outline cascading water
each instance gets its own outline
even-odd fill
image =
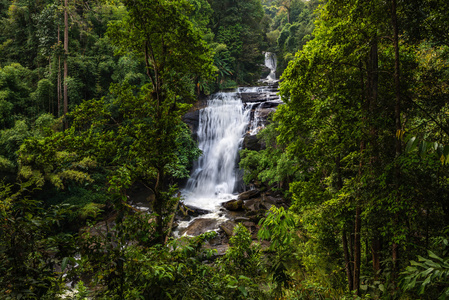
[[[198,207],[206,209],[213,210],[221,203],[231,198],[235,188],[237,172],[236,163],[243,136],[248,126],[250,115],[250,109],[245,109],[244,105],[236,92],[222,92],[214,95],[212,99],[208,101],[207,107],[201,110],[199,123],[198,136],[199,148],[202,150],[203,154],[195,164],[193,171],[184,191],[185,203]]]
[[[277,81],[275,77],[276,59],[274,54],[266,53],[266,63],[271,71],[270,76],[260,81],[268,84],[263,87],[242,87],[233,92],[221,92],[213,95],[207,102],[207,106],[199,111],[199,121],[197,133],[199,147],[204,154],[195,162],[191,176],[182,192],[185,205],[210,212],[186,221],[180,221],[175,235],[179,234],[191,234],[189,230],[195,228],[194,223],[208,222],[215,219],[217,228],[218,224],[226,220],[226,214],[220,211],[220,204],[236,197],[234,193],[242,191],[237,187],[241,182],[241,173],[237,165],[239,151],[242,147],[243,141],[246,135],[255,135],[263,126],[269,113],[275,110],[276,106],[282,102],[276,94],[277,88]]]
[[[270,72],[266,79],[268,81],[275,81],[276,79],[276,57],[275,53],[267,52],[265,52],[265,66],[269,68],[270,70]]]

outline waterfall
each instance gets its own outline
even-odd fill
[[[268,81],[275,81],[276,79],[276,59],[277,61],[276,55],[275,53],[267,52],[265,52],[265,66],[269,68],[270,70],[270,72],[266,79]]]
[[[238,192],[237,184],[241,183],[241,173],[237,167],[238,156],[245,134],[255,135],[263,126],[270,109],[278,105],[281,99],[276,95],[277,83],[275,72],[276,66],[276,55],[268,52],[265,55],[265,64],[271,71],[269,76],[264,81],[269,85],[256,87],[240,87],[234,92],[220,92],[213,95],[207,102],[207,106],[199,111],[199,124],[197,134],[199,147],[203,152],[201,156],[194,164],[190,178],[182,192],[185,204],[212,211],[217,211],[217,207],[222,203],[233,198],[233,193]]]
[[[209,100],[207,107],[200,111],[198,134],[198,139],[199,147],[203,153],[194,166],[192,174],[183,192],[185,196],[185,203],[199,207],[214,210],[216,206],[232,197],[232,194],[235,190],[236,178],[238,174],[238,170],[236,164],[243,137],[247,129],[250,117],[251,106],[245,107],[240,98],[238,92],[221,92],[216,94]]]

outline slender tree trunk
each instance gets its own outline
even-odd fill
[[[53,114],[53,103],[51,95],[51,86],[48,91],[49,103],[48,109],[48,113]],[[49,55],[49,78],[51,78],[52,72],[51,59],[51,55]]]
[[[57,84],[57,116],[60,117],[61,107],[61,58],[59,52],[58,54],[58,65]],[[58,47],[60,43],[60,27],[58,23]]]
[[[371,247],[372,255],[372,259],[373,269],[376,281],[378,278],[378,277],[380,269],[380,256],[381,246],[381,242],[378,235],[378,232],[376,231],[372,241]]]
[[[166,205],[167,201],[166,197],[163,193],[165,185],[165,175],[163,167],[157,167],[158,173],[156,183],[154,187],[155,198],[154,205],[154,210],[156,214],[156,226],[157,242],[162,245],[165,241],[163,221],[164,206]]]
[[[354,271],[353,273],[354,277],[353,284],[353,288],[358,296],[360,293],[360,278],[361,256],[361,211],[362,213],[360,194],[356,202],[356,210],[354,232]],[[365,142],[362,140],[360,144],[360,151],[361,155],[359,169],[359,177],[361,178],[362,174],[363,160],[363,153],[365,149]]]
[[[67,63],[68,49],[68,0],[65,0],[64,19],[64,27],[65,25],[64,34],[64,49],[65,53],[64,62],[64,83],[63,88],[64,86],[64,114],[65,116],[68,112],[68,89],[67,85],[68,69]],[[64,122],[64,127],[67,128],[68,126],[66,119]]]
[[[360,193],[357,193],[356,206],[356,211],[354,223],[354,273],[353,288],[358,296],[360,293],[360,278],[361,256],[361,230],[362,196]],[[361,76],[360,80],[361,82],[361,95],[363,118],[362,123],[366,125],[370,105],[369,100],[371,98],[367,97],[367,90],[365,87],[364,72],[362,66],[362,62],[359,63],[359,68]],[[366,142],[364,138],[360,142],[360,158],[358,176],[360,184],[363,173],[365,149],[366,149]]]
[[[354,273],[353,288],[356,292],[357,295],[361,294],[360,293],[360,277],[361,255],[361,241],[360,237],[361,229],[361,207],[360,203],[357,203],[356,210],[355,222],[354,241]]]
[[[348,283],[349,292],[353,290],[353,281],[352,266],[351,259],[348,246],[348,242],[346,229],[343,224],[342,235],[342,243],[344,255],[345,267]],[[340,154],[338,154],[335,160],[336,161],[337,177],[337,190],[341,190],[343,186],[342,174],[341,173],[341,158]]]
[[[347,236],[346,229],[343,229],[342,234],[342,239],[344,255],[345,263],[345,267],[348,283],[349,290],[352,291],[353,289],[353,282],[352,265],[350,257],[350,255],[348,247]]]
[[[371,117],[370,124],[370,142],[372,150],[372,155],[370,159],[372,175],[376,176],[380,164],[379,157],[378,132],[377,123],[375,119],[378,114],[378,80],[379,76],[378,69],[378,45],[377,36],[375,36],[371,42],[369,76],[369,90],[370,108],[369,108]],[[381,247],[377,225],[373,229],[374,235],[371,242],[371,249],[373,270],[375,278],[377,279],[380,268],[380,249]],[[369,248],[367,245],[367,252]]]
[[[393,40],[394,44],[395,62],[394,78],[395,92],[395,122],[396,132],[400,132],[401,128],[401,108],[400,85],[400,72],[399,49],[398,33],[397,14],[397,4],[396,0],[392,0],[392,6],[391,17],[394,34]],[[399,253],[399,246],[394,239],[392,246],[393,274],[393,278],[394,280],[397,276]],[[400,190],[401,172],[399,163],[396,160],[395,167],[396,195],[396,205],[399,206],[400,198]],[[395,158],[398,159],[402,152],[402,146],[400,138],[397,138],[395,144]],[[399,214],[397,211],[394,217],[393,224],[394,228],[393,229],[395,232],[399,222]]]

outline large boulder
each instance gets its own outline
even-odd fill
[[[218,226],[218,220],[216,219],[204,218],[200,218],[192,221],[192,223],[186,228],[180,231],[180,235],[198,236],[199,235],[209,231],[215,230]]]
[[[260,151],[262,148],[262,146],[258,139],[256,135],[246,135],[243,140],[243,143],[242,148],[254,151]]]
[[[200,215],[211,213],[211,211],[193,206],[194,205],[185,205],[184,203],[183,208],[187,214],[193,217],[196,217]]]
[[[260,195],[260,190],[256,189],[252,189],[254,190],[249,190],[242,193],[238,195],[238,200],[246,200],[257,197]]]
[[[247,212],[250,211],[259,211],[261,208],[261,199],[259,198],[252,198],[254,199],[245,200],[243,206],[243,207]]]
[[[239,199],[239,200],[234,199],[223,203],[222,204],[223,207],[228,210],[233,211],[243,210],[243,201]]]
[[[198,130],[199,124],[199,122],[200,110],[206,107],[207,105],[207,99],[203,98],[203,99],[198,100],[193,106],[182,118],[183,121],[188,125],[191,130],[194,139],[197,140],[196,138],[196,134]]]
[[[185,114],[182,118],[184,122],[188,125],[192,133],[192,138],[195,140],[197,140],[197,133],[199,125],[199,119],[200,111],[198,110],[193,110],[195,111],[190,111]]]
[[[236,224],[234,221],[228,220],[220,225],[220,227],[225,233],[228,237],[231,237],[233,234],[234,226],[235,228]]]
[[[178,211],[176,213],[176,219],[179,221],[188,221],[193,218],[202,215],[210,213],[210,211],[196,207],[191,205],[187,205],[180,203]]]

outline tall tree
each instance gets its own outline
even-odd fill
[[[196,76],[210,77],[214,69],[212,63],[211,54],[205,43],[201,38],[201,33],[194,28],[188,17],[191,7],[188,1],[182,0],[166,0],[162,1],[148,0],[127,0],[123,2],[127,9],[127,14],[124,19],[111,24],[108,30],[108,34],[112,41],[117,47],[119,53],[125,54],[132,53],[144,61],[146,68],[146,73],[152,84],[142,87],[138,101],[145,100],[149,119],[147,125],[124,126],[125,133],[134,137],[133,153],[145,167],[136,168],[132,178],[144,179],[155,195],[154,209],[156,214],[157,232],[162,243],[164,239],[164,214],[168,213],[171,196],[169,167],[176,159],[176,138],[179,133],[179,125],[187,103],[195,99],[193,80]],[[128,101],[134,98],[126,89],[119,96]]]
[[[67,63],[68,51],[69,33],[68,18],[68,0],[64,0],[64,52],[65,56],[64,57],[64,67],[63,88],[63,93],[64,97],[63,104],[64,114],[65,116],[68,112],[68,67]],[[64,124],[65,128],[69,127],[66,120]]]

